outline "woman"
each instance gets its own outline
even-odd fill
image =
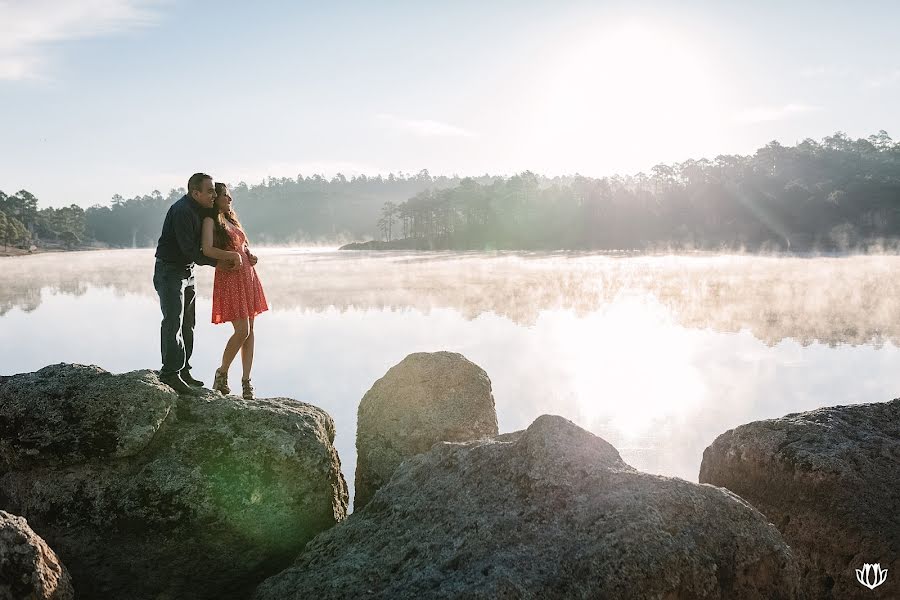
[[[215,186],[216,196],[212,215],[204,218],[202,225],[202,250],[205,255],[220,261],[215,271],[212,301],[212,323],[217,324],[231,321],[235,331],[227,342],[220,367],[215,372],[213,389],[225,394],[231,393],[227,383],[229,367],[240,350],[242,361],[242,394],[245,399],[253,399],[253,390],[250,379],[254,347],[254,317],[268,309],[267,301],[254,267],[258,259],[249,250],[245,233],[232,207],[232,198],[226,185],[218,182]]]

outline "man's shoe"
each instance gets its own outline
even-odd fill
[[[200,391],[191,387],[183,381],[177,373],[173,375],[159,376],[160,381],[171,387],[176,392],[181,395],[198,396]]]
[[[182,370],[179,375],[182,380],[190,386],[197,387],[203,387],[205,383],[192,377],[189,370]]]

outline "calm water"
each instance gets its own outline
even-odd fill
[[[322,407],[336,419],[336,443],[351,492],[354,477],[356,410],[361,397],[389,368],[414,351],[458,351],[487,371],[492,382],[501,433],[521,429],[543,413],[561,414],[615,444],[627,462],[640,469],[696,481],[703,449],[719,434],[738,424],[828,405],[890,400],[900,389],[900,303],[900,257],[792,258],[717,256],[615,258],[588,254],[490,253],[340,252],[332,249],[261,249],[258,270],[273,309],[258,318],[254,382],[259,396],[289,396]],[[152,285],[152,250],[122,250],[0,259],[0,374],[8,375],[63,361],[98,365],[114,373],[159,366],[159,307]],[[198,268],[198,322],[193,372],[210,384],[231,327],[209,324],[212,269]],[[232,369],[232,387],[239,382],[238,361]]]

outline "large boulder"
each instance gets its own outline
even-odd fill
[[[468,443],[439,443],[429,451],[404,462],[364,508],[310,542],[292,567],[263,583],[256,591],[255,600],[366,598],[385,599],[457,598],[478,599],[514,598],[529,599],[607,598],[626,599],[770,599],[795,597],[798,571],[791,552],[776,529],[759,512],[728,490],[639,472],[625,463],[610,444],[562,418],[544,415],[526,430]]]
[[[811,598],[900,598],[900,398],[889,402],[831,407],[743,425],[719,436],[704,452],[699,481],[726,487],[752,503],[776,525],[797,555],[801,569],[803,588]],[[857,581],[856,570],[876,563],[890,572],[887,580],[872,592]]]
[[[70,576],[65,567],[53,551],[47,545],[29,526],[26,519],[0,510],[0,600],[72,600],[75,596]]]
[[[405,459],[427,451],[438,441],[468,441],[498,434],[498,425],[490,380],[484,370],[457,353],[442,351],[433,353],[413,353],[386,372],[364,396],[359,406],[357,426],[357,464],[355,480],[354,510],[358,510],[368,502],[378,488],[388,481],[395,468]]]
[[[313,406],[284,398],[248,400],[206,392],[198,398],[179,397],[150,370],[114,375],[96,367],[62,364],[0,380],[0,506],[25,517],[67,564],[80,598],[197,598],[245,598],[260,580],[285,568],[308,540],[346,517],[347,490],[334,444],[334,424],[327,413]]]

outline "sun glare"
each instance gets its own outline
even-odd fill
[[[706,394],[702,376],[693,360],[694,343],[691,334],[676,324],[671,313],[654,296],[627,296],[619,298],[604,311],[581,317],[563,311],[546,317],[555,319],[554,327],[568,341],[562,345],[571,354],[560,359],[571,368],[572,385],[576,392],[577,422],[594,431],[599,427],[614,430],[622,441],[637,439],[668,420],[684,418],[701,404]]]
[[[616,158],[607,170],[648,168],[647,161],[669,157],[683,159],[715,140],[722,111],[720,94],[708,55],[687,38],[643,23],[630,22],[590,32],[565,47],[547,63],[547,83],[538,95],[536,126],[541,145],[557,145],[565,155],[560,161],[572,166],[572,157],[590,160],[597,157],[600,146]]]

